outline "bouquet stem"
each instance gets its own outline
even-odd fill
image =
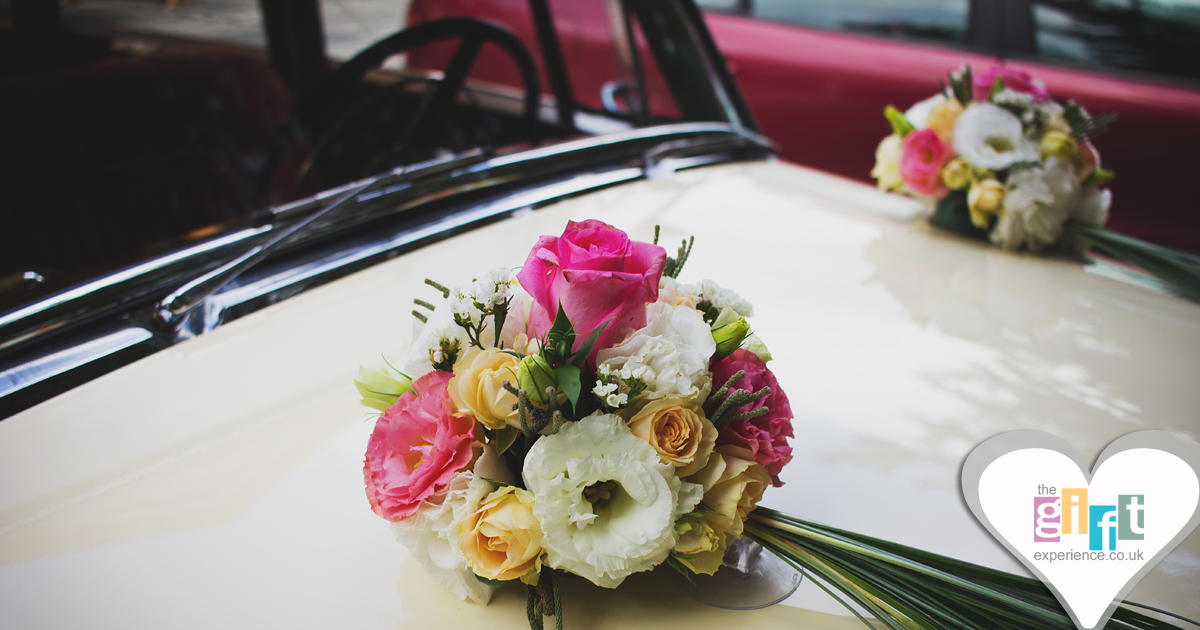
[[[1139,268],[1156,277],[1171,290],[1192,300],[1200,301],[1200,257],[1153,244],[1120,234],[1095,225],[1072,220],[1064,226],[1068,232],[1089,243],[1100,251],[1121,261]]]
[[[846,599],[863,608],[886,628],[894,630],[997,629],[1044,628],[1072,630],[1076,627],[1057,600],[1041,582],[894,543],[841,530],[759,506],[745,523],[745,535],[773,552],[809,577],[870,627],[875,627]],[[1115,630],[1146,629],[1175,629],[1174,625],[1131,610],[1127,606],[1147,607],[1123,601],[1105,627]],[[1195,623],[1168,613],[1164,614]]]

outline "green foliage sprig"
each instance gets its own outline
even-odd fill
[[[768,413],[769,409],[765,406],[751,411],[740,413],[733,413],[745,405],[770,395],[771,389],[768,385],[755,392],[739,389],[732,389],[735,384],[746,377],[746,371],[740,370],[731,376],[724,385],[708,398],[704,406],[707,417],[715,426],[728,421],[734,421],[756,417]]]
[[[667,256],[664,267],[663,276],[677,278],[688,258],[692,250],[694,243],[694,236],[682,241],[675,257]],[[654,235],[653,244],[658,245],[660,233],[660,226],[656,225],[654,229]]]

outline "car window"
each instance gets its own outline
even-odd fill
[[[1200,79],[1200,0],[1035,0],[1034,11],[1038,57],[1048,61],[1065,62],[1098,68],[1140,71],[1188,79]]]
[[[754,0],[751,4],[752,15],[758,18],[840,31],[881,35],[938,42],[967,43],[968,0]]]

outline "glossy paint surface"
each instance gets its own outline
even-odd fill
[[[359,367],[402,361],[411,337],[411,299],[432,297],[424,277],[458,285],[489,269],[521,264],[538,235],[560,233],[567,219],[601,218],[647,241],[658,223],[667,247],[694,233],[697,245],[680,280],[715,279],[755,304],[753,326],[776,356],[771,365],[796,411],[796,457],[763,504],[836,525],[1015,572],[1024,572],[973,518],[959,495],[960,465],[974,445],[1006,429],[1037,428],[1065,437],[1091,462],[1114,437],[1149,427],[1200,435],[1200,305],[1091,273],[1075,262],[1007,254],[909,221],[918,206],[850,181],[782,163],[749,163],[697,169],[588,194],[453,238],[293,298],[142,360],[0,423],[0,628],[331,628],[526,627],[523,591],[505,588],[487,608],[459,601],[427,578],[369,507],[362,490],[362,456],[373,422],[350,383]],[[676,591],[662,570],[634,577],[615,593],[568,579],[568,629],[648,626],[861,628],[809,583],[783,605],[746,613],[701,607]],[[1129,599],[1199,618],[1200,535],[1193,534],[1129,594]]]

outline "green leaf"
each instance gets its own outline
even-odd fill
[[[908,121],[902,112],[892,105],[888,105],[885,109],[884,115],[891,125],[895,134],[903,138],[915,129],[913,125]]]
[[[494,588],[500,588],[503,584],[501,581],[484,578],[476,574],[475,577],[478,581],[493,587]]]
[[[565,358],[570,355],[576,334],[568,317],[560,302],[557,313],[551,328],[548,332],[546,346],[547,360],[552,364],[565,362]]]
[[[997,77],[994,82],[989,92],[988,100],[990,101],[999,92],[1004,89],[1004,81],[1003,77]]]
[[[1115,176],[1115,172],[1111,170],[1102,168],[1096,168],[1083,183],[1084,186],[1098,186],[1110,182]]]
[[[494,437],[492,443],[495,447],[498,455],[501,455],[511,447],[520,433],[518,428],[508,426],[503,429],[494,431]]]
[[[590,356],[592,350],[600,335],[607,326],[615,318],[610,318],[602,323],[595,329],[591,332],[579,350],[573,354],[567,362],[578,367],[582,367]]]
[[[559,388],[568,398],[571,403],[573,410],[577,404],[581,390],[581,384],[580,380],[581,372],[579,368],[573,365],[564,365],[555,368],[554,373]]]

